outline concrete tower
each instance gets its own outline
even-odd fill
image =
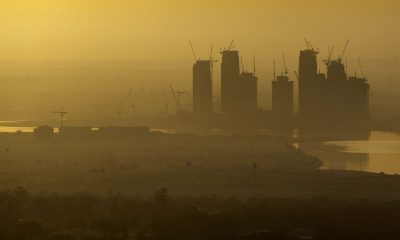
[[[208,60],[198,60],[193,66],[193,113],[195,117],[207,117],[211,115],[213,111],[212,110],[212,61]]]
[[[318,103],[318,99],[316,99],[318,94],[318,88],[316,87],[317,73],[317,56],[318,52],[312,49],[307,49],[300,52],[299,63],[299,112],[301,116],[306,118],[311,117],[316,113],[316,104]]]
[[[288,117],[292,115],[293,113],[293,82],[288,80],[290,79],[286,76],[277,76],[276,81],[275,79],[272,83],[272,109],[273,113],[277,115],[277,116]]]
[[[221,74],[221,111],[226,114],[234,114],[238,99],[237,100],[239,91],[240,93],[239,84],[240,69],[239,64],[239,55],[238,51],[228,50],[220,52],[222,53]]]

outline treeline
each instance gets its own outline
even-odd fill
[[[306,200],[251,198],[244,201],[235,198],[221,199],[215,196],[194,197],[188,196],[170,197],[166,188],[158,190],[152,198],[128,197],[110,193],[108,197],[91,195],[84,193],[69,195],[40,193],[33,196],[20,187],[13,190],[3,191],[0,198],[0,239],[13,240],[112,240],[116,239],[125,240],[131,239],[144,240],[211,240],[290,239],[399,239],[398,231],[400,227],[400,201],[374,202],[366,200],[351,201],[320,198]]]

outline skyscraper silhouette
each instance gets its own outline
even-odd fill
[[[258,109],[257,86],[257,78],[254,73],[248,72],[244,72],[240,74],[239,82],[237,88],[238,94],[236,95],[240,98],[236,99],[238,100],[236,108],[237,109],[237,113],[241,115],[246,117],[250,117],[256,113]]]
[[[281,117],[288,117],[292,115],[293,113],[293,82],[289,80],[288,76],[281,75],[283,76],[277,76],[272,83],[272,109],[273,113]]]
[[[299,65],[299,107],[301,119],[311,120],[333,126],[343,126],[354,123],[364,125],[369,119],[369,85],[365,77],[361,78],[353,77],[348,78],[345,65],[342,62],[343,52],[338,59],[331,60],[329,56],[325,62],[327,69],[327,74],[317,73],[317,64],[316,57],[318,52],[311,48],[300,52]]]
[[[318,52],[313,49],[307,49],[300,52],[299,63],[299,112],[300,116],[305,117],[311,117],[315,115],[316,111],[316,104],[318,104],[317,94],[318,90],[316,86],[317,74],[317,56]]]
[[[235,113],[235,109],[239,100],[238,97],[238,85],[240,73],[239,62],[239,55],[238,51],[230,50],[222,50],[221,77],[221,111],[226,114],[230,115]]]
[[[201,118],[210,116],[212,113],[212,60],[198,60],[193,66],[193,113],[195,117],[201,117]]]
[[[325,94],[327,99],[326,106],[326,115],[329,119],[334,120],[344,120],[347,118],[346,113],[346,98],[347,90],[346,92],[347,84],[347,75],[345,71],[345,67],[342,63],[340,59],[336,60],[333,60],[327,63],[327,77],[326,81],[327,87]]]

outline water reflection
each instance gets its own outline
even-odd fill
[[[303,142],[299,143],[299,148],[307,153],[318,157],[323,160],[324,164],[322,168],[329,169],[355,170],[358,171],[370,171],[369,167],[369,163],[370,159],[368,153],[360,153],[350,152],[346,151],[346,148],[343,140],[343,145],[340,144],[336,145],[331,145],[324,142]]]
[[[22,127],[6,126],[0,126],[0,133],[8,133],[25,132],[32,132],[34,131],[34,127]]]
[[[343,138],[339,140],[335,139],[331,140],[324,139],[323,141],[300,141],[299,146],[302,150],[314,155],[318,157],[324,161],[324,168],[329,169],[338,169],[377,172],[383,172],[391,174],[400,174],[400,136],[394,133],[378,131],[371,131],[365,138],[361,138],[360,135],[348,135],[346,140]]]

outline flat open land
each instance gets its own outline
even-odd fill
[[[149,196],[159,189],[165,187],[174,195],[215,195],[227,197],[233,196],[246,198],[253,196],[306,198],[324,196],[335,198],[366,198],[380,200],[400,198],[400,176],[348,171],[322,170],[318,169],[321,161],[290,146],[283,140],[265,136],[247,137],[225,137],[217,136],[201,137],[190,135],[160,135],[142,138],[128,139],[53,139],[49,141],[36,141],[30,136],[3,135],[0,139],[0,148],[5,150],[0,153],[0,189],[12,189],[20,185],[32,192],[56,192],[65,193],[88,192],[101,195],[114,194]]]

